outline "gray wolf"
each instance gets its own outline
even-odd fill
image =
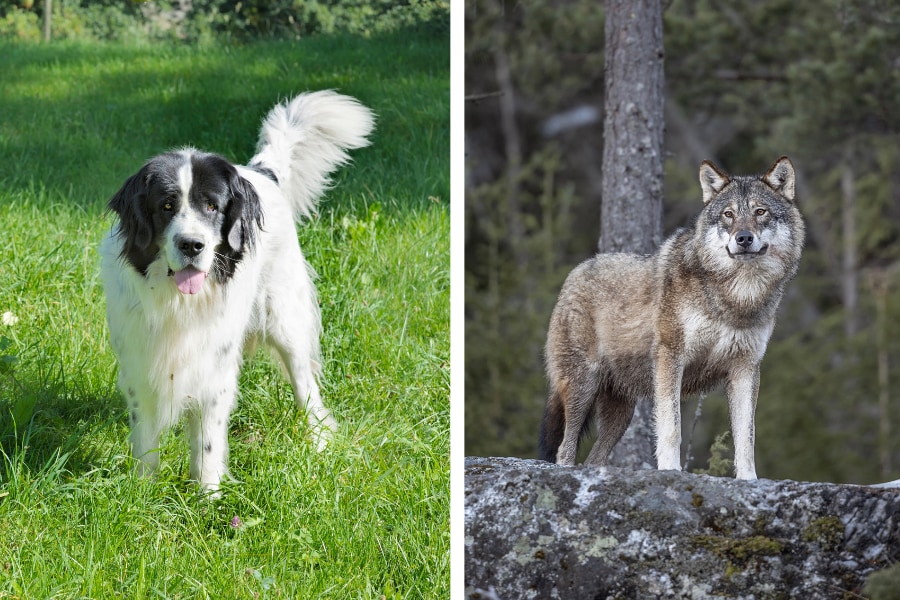
[[[319,450],[337,426],[321,399],[318,382],[320,373],[319,342],[321,322],[311,270],[299,246],[294,222],[313,213],[317,200],[329,184],[329,173],[349,160],[346,150],[364,147],[375,123],[373,113],[352,98],[325,91],[303,94],[273,108],[263,123],[257,153],[246,166],[237,166],[218,155],[187,148],[155,156],[126,181],[107,206],[119,218],[101,245],[101,275],[107,300],[107,315],[112,345],[119,362],[118,384],[128,404],[131,428],[130,443],[139,473],[150,474],[158,468],[160,435],[186,414],[190,451],[190,475],[206,492],[215,493],[227,471],[227,427],[236,399],[238,376],[244,354],[262,343],[283,363],[299,406],[305,410]]]
[[[682,394],[698,394],[723,383],[728,400],[735,451],[736,477],[755,480],[754,416],[760,380],[760,364],[775,323],[775,315],[786,286],[797,270],[805,235],[803,220],[794,201],[795,173],[789,158],[781,157],[764,176],[730,176],[707,160],[701,164],[699,174],[704,206],[693,226],[676,231],[653,255],[599,254],[576,267],[566,279],[551,317],[545,353],[549,392],[540,434],[540,458],[563,465],[574,465],[579,439],[595,421],[598,436],[587,462],[605,464],[611,451],[627,429],[639,399],[654,399],[657,467],[662,470],[680,470],[681,423],[680,402]]]

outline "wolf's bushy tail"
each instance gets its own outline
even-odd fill
[[[347,150],[364,147],[369,144],[367,137],[374,128],[375,114],[355,99],[329,90],[301,94],[274,107],[267,116],[261,130],[257,153],[250,162],[250,166],[267,169],[274,174],[283,193],[291,205],[295,219],[307,217],[315,211],[318,199],[330,184],[329,173],[350,160]]]
[[[539,459],[556,464],[558,450],[563,438],[565,430],[565,418],[563,400],[558,391],[551,391],[545,410],[541,425],[539,441]]]

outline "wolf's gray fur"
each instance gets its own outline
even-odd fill
[[[654,255],[600,254],[575,267],[564,283],[551,319],[546,348],[549,394],[540,435],[541,459],[566,465],[574,464],[579,439],[594,420],[599,435],[587,461],[602,464],[629,425],[637,402],[643,398],[654,398],[657,468],[680,470],[680,395],[697,394],[724,383],[728,399],[735,450],[736,477],[755,480],[754,441],[754,415],[760,378],[759,366],[775,323],[775,314],[787,282],[796,274],[804,240],[804,224],[794,201],[794,169],[788,157],[781,157],[764,176],[730,176],[706,160],[699,168],[704,207],[693,227],[676,231]]]

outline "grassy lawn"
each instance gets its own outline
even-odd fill
[[[0,44],[0,314],[7,313],[0,323],[0,598],[447,598],[449,587],[449,40],[408,33],[371,39],[328,37],[236,47],[197,47],[66,44],[46,46]],[[354,152],[354,163],[340,172],[318,218],[297,229],[303,249],[316,271],[323,316],[324,399],[342,426],[332,446],[317,455],[306,435],[305,418],[295,410],[290,386],[265,356],[248,360],[241,378],[241,399],[230,423],[232,482],[219,502],[202,501],[187,478],[187,444],[180,428],[164,439],[159,477],[142,481],[131,474],[125,406],[115,387],[116,364],[108,344],[96,246],[113,221],[104,211],[106,201],[148,157],[176,146],[193,145],[243,162],[253,154],[260,120],[275,102],[301,91],[327,88],[355,96],[379,115],[372,147]]]

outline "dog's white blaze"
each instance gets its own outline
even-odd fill
[[[178,173],[178,181],[183,205],[187,204],[189,200],[189,196],[193,181],[192,165],[189,159],[188,161],[179,168]]]
[[[218,234],[206,220],[202,220],[190,203],[190,191],[193,184],[192,165],[188,154],[186,163],[179,167],[177,175],[178,182],[181,193],[181,200],[178,212],[172,219],[164,232],[165,244],[165,254],[169,269],[175,271],[183,269],[186,265],[186,259],[177,246],[176,241],[177,237],[188,237],[203,243],[206,248],[192,260],[192,265],[200,271],[208,272],[212,269],[214,256],[212,248],[216,241]]]

